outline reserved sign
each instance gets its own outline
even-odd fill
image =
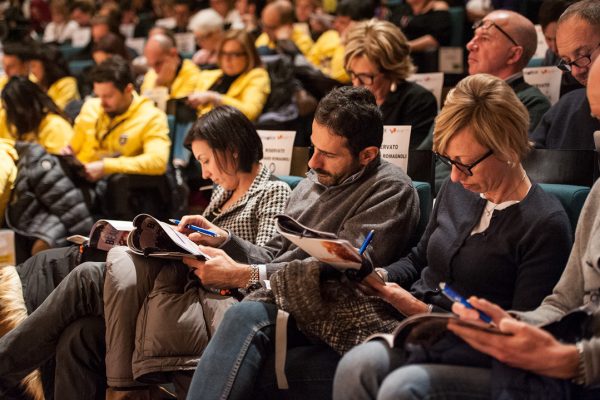
[[[381,154],[383,159],[401,168],[406,172],[407,168],[409,148],[411,129],[411,125],[404,125],[400,126],[384,126],[384,131],[381,149]]]
[[[261,139],[263,147],[263,158],[260,162],[268,168],[272,174],[279,176],[290,175],[293,146],[296,132],[294,131],[257,130],[258,133]]]

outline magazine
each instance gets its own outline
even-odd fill
[[[190,240],[187,236],[177,231],[173,225],[162,222],[147,214],[140,214],[135,217],[133,221],[134,228],[127,238],[127,245],[131,251],[141,255],[161,258],[178,259],[185,257],[195,258],[199,260],[207,260],[211,258],[202,252],[195,243]]]
[[[134,229],[132,221],[110,220],[102,219],[95,222],[91,229],[88,237],[77,235],[69,236],[66,240],[81,245],[86,243],[88,247],[106,251],[107,251],[116,246],[126,246],[129,233]]]
[[[510,335],[499,330],[495,325],[481,321],[471,321],[461,320],[456,314],[432,312],[433,313],[418,314],[408,317],[401,322],[392,333],[386,334],[375,334],[368,337],[365,341],[378,340],[383,340],[391,347],[402,347],[406,344],[418,344],[425,345],[435,343],[447,330],[447,324],[449,320],[454,320],[459,324],[467,326],[471,328],[485,331],[491,333],[501,335]]]
[[[342,270],[351,269],[360,270],[362,263],[362,258],[357,249],[346,240],[340,239],[334,234],[315,230],[307,227],[301,224],[289,216],[280,214],[275,216],[277,229],[282,235],[307,253],[321,261]]]

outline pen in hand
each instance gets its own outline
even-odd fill
[[[186,228],[205,235],[207,236],[214,237],[220,237],[217,233],[207,229],[201,228],[197,226],[190,224],[186,224],[185,227]],[[174,224],[178,225],[180,224],[180,220],[174,219],[169,219],[170,222]]]
[[[366,249],[373,238],[374,234],[374,230],[371,230],[367,235],[364,241],[359,250],[359,255],[362,255]]]

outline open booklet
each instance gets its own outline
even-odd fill
[[[129,234],[134,228],[133,223],[130,221],[110,220],[102,219],[95,222],[90,231],[89,237],[78,235],[69,236],[67,240],[76,244],[83,244],[87,243],[88,247],[97,249],[107,251],[116,246],[123,246],[127,245],[127,238]]]
[[[440,313],[434,312],[425,314],[418,314],[408,317],[401,322],[392,333],[386,334],[382,333],[369,336],[365,341],[378,340],[383,340],[391,347],[402,347],[406,344],[418,344],[425,345],[435,343],[447,330],[447,323],[451,319],[462,325],[475,329],[480,330],[499,335],[508,335],[499,330],[495,325],[481,321],[471,321],[461,320],[456,314],[448,313]]]
[[[135,253],[142,255],[161,258],[176,259],[180,259],[184,257],[189,257],[201,260],[207,260],[211,258],[201,251],[195,243],[190,240],[187,236],[177,231],[174,226],[160,221],[153,217],[147,214],[140,214],[135,217],[133,221],[134,228],[127,238],[127,246]]]
[[[340,239],[334,234],[315,230],[307,227],[301,224],[289,216],[280,214],[275,216],[277,229],[282,235],[307,253],[321,261],[342,270],[351,269],[359,270],[361,268],[362,260],[361,256],[356,248],[346,240]]]

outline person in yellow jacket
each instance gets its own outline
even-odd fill
[[[113,56],[95,67],[92,73],[96,98],[86,101],[74,124],[75,135],[69,148],[84,165],[87,180],[94,182],[107,175],[116,173],[133,174],[160,175],[166,172],[171,143],[168,134],[168,127],[166,115],[156,107],[152,101],[135,93],[133,85],[133,78],[129,64],[121,56]]]
[[[35,77],[30,74],[30,61],[33,54],[33,42],[29,46],[24,43],[16,43],[8,43],[4,45],[2,51],[3,51],[2,64],[4,74],[0,76],[0,91],[2,91],[12,76],[22,76],[26,77],[29,76],[35,82]]]
[[[1,120],[0,127],[0,138],[16,141],[38,142],[48,153],[58,154],[69,144],[73,136],[73,129],[58,107],[46,93],[36,84],[24,77],[15,76],[10,79],[2,92],[3,109],[0,115]]]
[[[144,50],[144,55],[150,68],[145,75],[140,91],[142,95],[158,87],[166,87],[169,92],[169,98],[173,99],[186,97],[194,91],[200,72],[199,68],[190,60],[182,60],[177,51],[176,44],[173,39],[163,34],[159,33],[151,36],[147,41]]]
[[[218,58],[220,69],[201,71],[197,84],[195,92],[188,96],[188,101],[193,107],[197,107],[200,115],[221,104],[233,106],[238,109],[251,120],[256,120],[261,113],[271,89],[268,73],[261,65],[261,61],[253,44],[250,34],[243,30],[231,30],[226,33],[219,47]]]
[[[40,45],[34,53],[30,62],[30,70],[39,86],[42,88],[61,110],[64,110],[67,105],[72,101],[81,99],[80,97],[76,79],[70,75],[67,63],[58,48],[52,45]]]
[[[11,139],[0,138],[0,223],[3,223],[4,219],[4,212],[9,201],[17,174],[17,167],[18,155],[16,150],[14,147],[14,141],[10,140]]]
[[[289,39],[299,49],[302,54],[307,55],[313,45],[313,41],[307,31],[298,26],[294,26],[294,9],[292,3],[287,0],[277,0],[264,7],[261,16],[261,21],[263,32],[255,41],[255,45],[260,54],[267,54],[276,50],[278,43]]]

